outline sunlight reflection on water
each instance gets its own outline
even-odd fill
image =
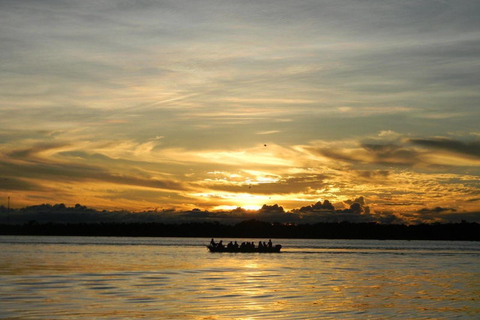
[[[280,240],[285,248],[282,254],[210,254],[204,246],[210,239],[170,238],[87,238],[45,237],[0,237],[0,318],[17,319],[125,319],[129,318],[170,319],[385,319],[471,319],[479,316],[480,283],[480,244],[468,242],[362,241],[328,240]]]

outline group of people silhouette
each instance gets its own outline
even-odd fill
[[[215,242],[213,238],[212,238],[210,242],[210,246],[214,248],[227,249],[255,249],[255,243],[253,242],[242,242],[240,246],[235,240],[234,242],[230,241],[226,246],[224,245],[222,240],[221,240],[217,243]],[[260,241],[259,240],[258,247],[256,247],[260,249],[265,248],[272,248],[273,246],[271,239],[268,242],[268,243]]]

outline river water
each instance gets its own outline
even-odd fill
[[[284,247],[281,253],[209,253],[205,246],[211,239],[195,238],[152,238],[0,236],[0,319],[279,319],[480,319],[480,242],[342,240],[311,240],[273,239],[274,244],[281,243]]]

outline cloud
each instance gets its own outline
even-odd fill
[[[334,211],[335,209],[333,205],[331,204],[329,200],[324,200],[324,202],[319,201],[316,203],[312,205],[301,207],[299,210],[299,212],[306,212],[325,211]]]
[[[255,133],[258,135],[268,135],[277,133],[281,132],[278,130],[272,130],[268,131],[262,131]]]
[[[365,198],[362,196],[359,197],[353,200],[349,200],[343,201],[346,203],[350,205],[353,205],[354,203],[361,204],[359,205],[364,206],[365,204]]]
[[[400,223],[405,221],[400,218],[395,216],[391,213],[371,213],[369,207],[365,205],[365,199],[362,195],[354,200],[347,200],[343,202],[350,205],[348,208],[340,209],[336,209],[329,200],[320,201],[312,205],[302,207],[299,209],[292,210],[292,212],[298,214],[299,221],[306,223],[325,222],[341,222],[345,221],[356,222],[374,222],[389,223],[391,222]]]
[[[468,142],[445,138],[407,138],[397,135],[393,136],[389,134],[385,135],[381,134],[373,141],[357,141],[338,143],[322,143],[318,141],[311,147],[307,147],[306,150],[330,159],[352,164],[371,164],[389,166],[399,166],[412,167],[421,166],[425,167],[442,165],[447,166],[476,166],[480,165],[477,159],[480,158],[480,141]]]
[[[446,207],[434,207],[432,208],[423,208],[414,213],[405,213],[401,214],[405,217],[405,219],[411,223],[450,223],[454,222],[456,223],[464,221],[471,222],[475,222],[480,223],[480,212],[475,210],[471,211],[461,210],[463,211],[458,210],[454,208]]]
[[[397,144],[380,144],[364,143],[349,147],[338,147],[338,148],[330,146],[320,147],[313,147],[311,150],[316,153],[330,159],[351,163],[362,163],[403,166],[412,166],[423,162],[420,158],[421,154],[419,151]]]
[[[330,175],[324,174],[295,174],[297,175],[287,174],[285,176],[278,174],[276,175],[263,173],[259,175],[255,174],[242,174],[236,178],[228,177],[228,176],[218,179],[203,181],[198,183],[203,187],[207,187],[212,190],[235,192],[247,192],[251,194],[278,195],[313,192],[317,190],[325,189],[328,185],[326,181]]]
[[[388,179],[391,174],[392,173],[388,170],[355,170],[354,173],[359,179],[360,180],[366,182],[385,183]]]
[[[4,192],[19,191],[27,191],[40,190],[44,190],[44,189],[40,184],[31,182],[26,180],[10,177],[1,177],[0,175],[0,190],[3,190]],[[0,167],[1,169],[1,165],[0,163]]]
[[[24,223],[34,220],[40,222],[159,222],[169,223],[190,222],[212,222],[216,221],[227,224],[234,224],[247,220],[253,219],[270,222],[305,224],[305,223],[332,222],[340,223],[345,221],[358,223],[371,222],[390,224],[411,224],[440,222],[445,223],[466,221],[471,222],[480,222],[480,211],[465,211],[459,212],[452,208],[435,207],[430,209],[425,208],[415,213],[396,213],[389,211],[380,211],[372,213],[366,211],[364,206],[357,202],[352,203],[349,209],[333,210],[330,201],[326,200],[322,203],[318,202],[306,207],[286,212],[283,207],[277,204],[271,205],[264,205],[258,210],[247,210],[240,207],[232,210],[209,211],[196,208],[191,210],[160,209],[156,208],[140,212],[130,212],[125,210],[103,211],[98,211],[78,204],[69,208],[63,204],[51,205],[47,204],[31,206],[21,209],[12,209],[16,212],[10,217],[13,223]],[[0,207],[0,221],[7,219],[5,207]],[[361,202],[360,198],[355,199]]]
[[[165,179],[160,179],[153,177],[142,177],[136,176],[122,172],[112,172],[105,166],[109,163],[103,163],[104,166],[98,166],[75,162],[70,159],[63,158],[59,155],[62,151],[70,149],[66,144],[39,144],[31,147],[12,150],[0,158],[0,170],[5,173],[6,181],[15,181],[18,188],[22,186],[28,190],[34,185],[33,182],[26,183],[25,181],[35,181],[35,185],[41,185],[43,181],[55,181],[65,183],[95,181],[101,183],[111,183],[121,185],[142,187],[169,190],[187,190],[186,184],[178,181]]]
[[[448,208],[436,207],[434,208],[423,208],[418,211],[418,213],[425,214],[439,213],[448,212],[456,212],[457,210],[453,208]]]
[[[340,210],[339,212],[344,213],[365,214],[370,214],[370,210],[369,206],[366,206],[366,202],[364,197],[362,196],[361,196],[353,200],[348,200],[344,201],[345,203],[350,205],[351,206],[347,209]]]
[[[266,205],[265,203],[259,211],[260,214],[266,213],[264,214],[273,213],[283,213],[285,212],[282,206],[280,206],[277,204],[271,205]]]
[[[418,138],[416,139],[410,139],[410,142],[428,148],[444,151],[456,153],[461,155],[470,156],[476,158],[480,158],[480,140],[471,142],[467,142],[461,141],[445,138],[440,138],[422,139]]]
[[[463,222],[463,221],[480,223],[480,211],[474,211],[472,212],[466,211],[464,212],[448,212],[441,215],[440,216],[442,219],[441,223],[442,222]]]

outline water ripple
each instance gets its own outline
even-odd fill
[[[282,255],[211,255],[200,246],[173,246],[170,238],[167,245],[155,247],[152,243],[160,244],[162,239],[123,239],[113,247],[108,243],[104,245],[97,238],[92,246],[88,244],[90,240],[80,239],[81,245],[77,246],[73,240],[63,238],[60,244],[51,245],[53,241],[43,239],[49,245],[37,244],[31,247],[26,239],[1,244],[9,250],[0,251],[0,261],[11,262],[0,266],[0,319],[130,319],[137,318],[160,319],[375,319],[473,319],[479,314],[480,286],[478,279],[480,272],[480,252],[474,244],[458,244],[459,250],[451,243],[446,243],[443,248],[437,243],[425,245],[409,242],[391,242],[393,248],[388,248],[387,243],[332,241],[328,242],[314,241],[297,242]],[[135,241],[148,243],[144,247]],[[129,247],[128,241],[136,244]]]

